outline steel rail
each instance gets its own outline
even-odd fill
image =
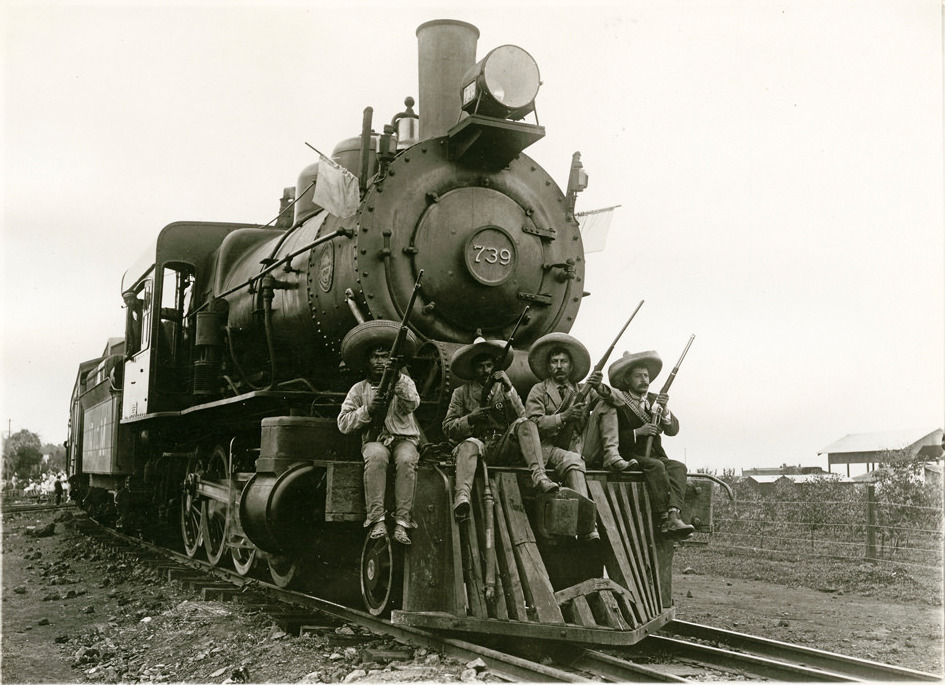
[[[235,572],[100,525],[93,519],[88,519],[101,534],[185,566],[209,577],[215,577],[237,587],[258,590],[285,604],[292,604],[414,645],[436,650],[457,659],[482,659],[496,677],[512,681],[531,682],[591,682],[586,676],[613,682],[690,682],[684,678],[595,650],[581,649],[571,659],[557,655],[564,670],[461,640],[405,625],[396,625],[367,613],[314,596],[282,588],[259,579],[240,575]],[[725,645],[729,650],[677,638],[654,635],[627,649],[630,654],[644,650],[662,650],[678,659],[727,671],[739,670],[752,675],[784,681],[828,682],[877,681],[940,681],[936,675],[703,625],[677,620],[665,625],[664,632]]]
[[[568,662],[569,667],[595,676],[609,682],[689,682],[684,678],[659,670],[651,668],[598,651],[585,649],[574,659]]]
[[[674,658],[692,660],[702,664],[708,664],[721,669],[742,671],[756,676],[790,682],[856,682],[857,678],[850,676],[809,667],[798,663],[791,663],[762,656],[713,647],[676,638],[657,636],[650,636],[637,645],[646,648],[664,650],[672,654]]]
[[[70,502],[64,502],[58,505],[51,503],[39,503],[17,504],[8,503],[4,502],[2,506],[2,514],[27,513],[41,511],[47,511],[59,509],[67,510],[75,507],[74,503]]]
[[[218,578],[240,588],[251,588],[287,604],[291,604],[365,628],[375,633],[389,636],[410,644],[435,650],[460,660],[482,659],[493,675],[512,681],[525,682],[592,682],[579,675],[462,640],[446,637],[411,626],[397,625],[364,612],[311,595],[281,588],[261,580],[240,575],[233,571],[198,560],[141,539],[129,536],[104,526],[93,519],[87,519],[95,525],[95,530],[125,544],[140,548],[206,575]]]
[[[926,681],[937,682],[941,680],[941,676],[916,670],[853,657],[714,627],[677,620],[664,626],[664,631],[687,637],[717,642],[728,647],[769,657],[783,659],[821,669],[873,681]]]

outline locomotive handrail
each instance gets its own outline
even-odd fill
[[[295,257],[304,252],[308,251],[321,244],[342,236],[352,238],[354,234],[351,230],[340,228],[333,232],[317,238],[313,241],[272,263],[267,266],[257,274],[250,277],[244,282],[229,289],[221,293],[215,295],[213,299],[218,299],[223,298],[238,291],[243,288],[249,286],[270,273],[283,263],[290,261]],[[209,300],[193,310],[190,315],[193,316],[209,306],[211,300]]]
[[[734,502],[735,498],[734,492],[730,485],[724,481],[712,475],[700,473],[689,473],[686,478],[701,479],[709,480],[718,484],[725,490],[730,500]]]

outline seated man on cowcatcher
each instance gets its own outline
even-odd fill
[[[668,410],[668,394],[647,393],[649,386],[662,370],[662,361],[655,350],[631,354],[627,352],[609,367],[608,375],[618,416],[620,452],[624,459],[636,459],[642,467],[652,509],[660,518],[660,534],[671,539],[689,538],[695,528],[678,517],[686,496],[687,469],[684,463],[669,458],[662,445],[661,434],[674,437],[679,431],[679,422],[675,414]]]
[[[453,506],[455,519],[462,521],[468,518],[470,510],[470,494],[479,458],[483,457],[488,465],[511,466],[523,462],[530,468],[533,484],[539,493],[555,492],[559,487],[546,473],[537,426],[526,418],[522,401],[505,371],[511,364],[513,356],[504,341],[478,338],[474,342],[457,349],[451,361],[451,373],[467,382],[454,390],[442,426],[443,434],[456,445],[452,453],[455,460],[456,482]]]
[[[621,471],[639,466],[636,462],[624,460],[619,453],[618,421],[612,390],[602,383],[602,373],[594,370],[583,385],[580,381],[591,369],[589,352],[581,342],[569,334],[555,332],[546,335],[535,341],[529,351],[528,361],[531,369],[540,382],[533,386],[526,402],[526,415],[538,425],[546,462],[559,471],[560,452],[568,452],[579,456],[587,467],[616,471]],[[574,487],[564,478],[565,484],[583,494],[582,490]]]
[[[420,429],[413,413],[421,403],[415,382],[401,369],[393,386],[390,402],[386,407],[378,388],[390,360],[390,349],[399,329],[397,323],[377,320],[375,326],[360,326],[349,333],[342,341],[341,356],[350,368],[364,369],[366,378],[352,386],[346,396],[337,419],[338,428],[344,435],[361,431],[366,516],[364,526],[371,528],[369,537],[382,538],[387,534],[385,505],[388,465],[393,455],[395,470],[393,520],[395,524],[393,540],[405,545],[412,544],[407,530],[416,527],[412,515],[419,453]],[[411,333],[406,339],[404,357],[412,357],[417,341]]]

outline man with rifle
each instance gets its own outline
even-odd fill
[[[361,430],[366,517],[364,526],[370,528],[369,538],[381,538],[388,534],[385,519],[385,499],[388,465],[393,455],[395,472],[393,520],[395,524],[393,540],[405,545],[412,544],[407,530],[414,527],[412,512],[419,454],[420,430],[413,413],[421,403],[415,383],[401,368],[403,360],[412,356],[416,348],[416,339],[404,324],[383,320],[373,320],[360,324],[349,332],[342,341],[341,356],[350,368],[364,369],[366,378],[352,386],[344,400],[337,421],[339,430],[346,435]]]
[[[682,539],[690,536],[695,529],[678,517],[685,498],[687,471],[686,465],[668,457],[661,443],[661,434],[674,437],[679,431],[679,421],[668,409],[668,390],[678,368],[678,363],[659,394],[648,393],[650,383],[659,375],[663,364],[656,350],[631,354],[627,352],[609,367],[608,376],[612,388],[608,389],[617,407],[619,430],[619,449],[624,458],[637,460],[642,466],[652,510],[660,519],[660,534],[671,539]]]
[[[596,367],[583,384],[579,382],[590,370],[590,356],[585,346],[572,336],[558,332],[545,335],[532,344],[528,359],[531,370],[541,381],[531,388],[526,403],[526,414],[538,426],[546,461],[552,463],[561,459],[561,452],[577,455],[588,466],[613,471],[621,471],[639,466],[635,460],[626,461],[619,453],[618,421],[613,396],[608,387],[602,384],[603,373]]]
[[[514,465],[523,459],[531,472],[533,485],[539,493],[555,492],[559,486],[546,474],[537,426],[526,418],[522,401],[505,371],[511,364],[513,356],[509,345],[502,341],[478,337],[473,343],[459,348],[453,355],[450,368],[454,375],[467,382],[454,390],[442,426],[443,434],[456,444],[453,454],[455,460],[456,480],[454,499],[454,517],[461,521],[469,517],[471,489],[479,458],[484,458],[489,465]]]

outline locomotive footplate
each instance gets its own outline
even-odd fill
[[[556,495],[536,495],[524,469],[491,468],[487,487],[480,470],[473,490],[470,517],[458,523],[451,513],[453,478],[450,470],[438,466],[419,469],[415,513],[418,526],[412,536],[413,544],[404,556],[403,606],[390,615],[394,623],[459,633],[484,633],[603,645],[633,645],[675,619],[675,609],[663,603],[666,574],[660,574],[661,562],[671,564],[673,548],[656,538],[642,481],[626,475],[589,474],[590,501],[564,488]],[[549,512],[567,512],[579,498],[595,509],[600,540],[582,534],[585,516],[564,516],[565,522],[557,525],[540,519]]]

